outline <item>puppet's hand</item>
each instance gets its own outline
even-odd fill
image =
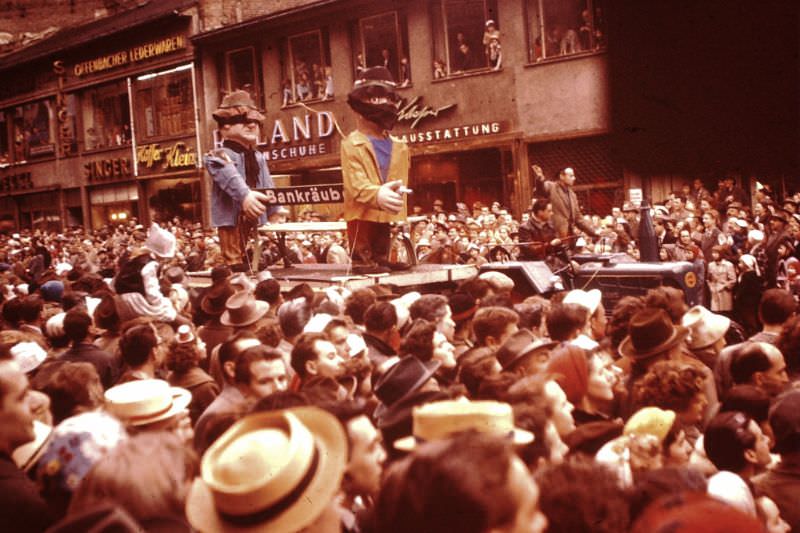
[[[395,180],[384,184],[378,189],[377,200],[378,205],[382,210],[394,213],[399,213],[403,206],[403,197],[397,190],[404,184],[399,180]]]

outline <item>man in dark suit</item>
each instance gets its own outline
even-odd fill
[[[548,197],[553,209],[552,222],[558,238],[563,239],[572,235],[577,227],[593,237],[598,237],[592,226],[583,219],[578,200],[573,188],[576,179],[574,171],[570,166],[560,170],[558,181],[547,181],[539,165],[533,165],[532,168],[540,190]]]

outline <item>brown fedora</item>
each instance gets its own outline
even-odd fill
[[[212,113],[212,117],[219,123],[225,123],[240,117],[261,122],[265,121],[265,117],[262,113],[256,106],[251,96],[247,91],[241,90],[236,90],[224,96],[219,108]]]
[[[674,326],[669,316],[663,309],[655,308],[645,308],[632,316],[629,325],[629,335],[623,340],[618,349],[620,355],[636,359],[643,359],[667,351],[685,338],[688,333],[688,329],[682,326]]]
[[[230,296],[234,295],[234,291],[226,279],[218,284],[213,285],[206,291],[201,301],[201,310],[208,315],[218,316],[225,312],[226,308],[225,304]]]
[[[522,328],[508,338],[498,350],[495,355],[503,370],[507,370],[511,369],[520,361],[525,357],[537,351],[551,348],[557,345],[557,342],[541,339],[537,339],[529,329]]]
[[[311,524],[329,504],[339,490],[347,461],[347,436],[341,423],[332,415],[316,407],[301,407],[250,415],[235,423],[207,450],[202,459],[200,477],[194,480],[187,499],[186,516],[193,527],[206,533],[235,532],[254,532],[289,533],[299,531]]]
[[[247,326],[254,323],[265,315],[269,309],[269,303],[258,300],[250,293],[246,291],[239,291],[230,296],[226,302],[226,309],[221,316],[220,321],[223,325],[238,327]]]

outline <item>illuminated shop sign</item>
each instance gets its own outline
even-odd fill
[[[484,137],[506,132],[508,129],[508,123],[504,121],[492,121],[475,124],[438,128],[419,131],[413,131],[396,135],[400,139],[410,144],[429,144],[465,140],[480,137]]]
[[[140,171],[144,169],[149,170],[155,169],[170,170],[186,169],[196,167],[197,163],[197,155],[195,149],[184,142],[177,142],[171,145],[163,146],[159,143],[142,145],[137,147],[137,164]]]
[[[175,35],[158,40],[149,42],[126,49],[94,58],[74,65],[73,74],[78,77],[101,72],[169,54],[185,49],[187,45],[186,38],[182,35]]]

